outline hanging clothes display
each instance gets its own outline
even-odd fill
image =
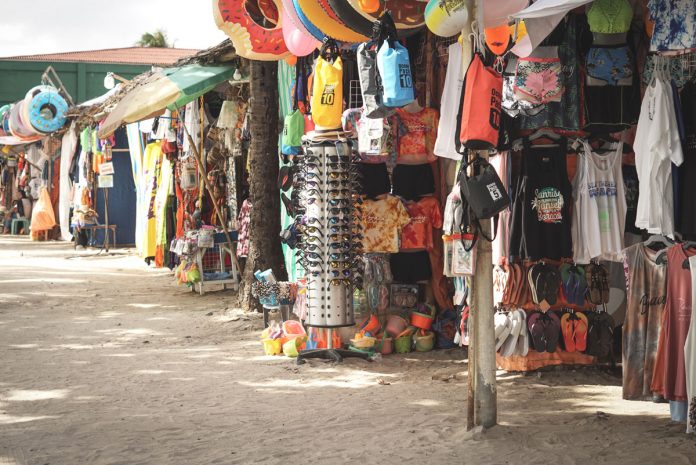
[[[696,4],[691,0],[649,0],[648,5],[650,13],[650,19],[655,23],[651,39],[650,50],[655,51],[686,50],[696,48]]]
[[[688,181],[696,178],[696,81],[691,80],[685,84],[681,94],[682,119],[684,124],[684,135],[683,142],[684,162],[679,168],[679,178],[684,181],[678,184],[678,207],[676,222],[676,229],[684,238],[692,240],[696,238],[696,194],[693,183]]]
[[[688,332],[684,347],[684,353],[686,373],[687,405],[688,403],[687,433],[696,433],[696,316],[693,309],[693,304],[690,323]],[[689,260],[691,274],[692,302],[696,302],[696,256],[691,256]]]
[[[587,263],[592,259],[619,261],[623,248],[623,238],[626,213],[626,200],[621,165],[623,143],[617,142],[608,148],[608,153],[602,154],[596,153],[587,141],[582,140],[584,151],[578,156],[576,173],[573,183],[573,193],[574,203],[572,228],[574,252],[573,260],[579,263]]]
[[[510,256],[537,260],[545,258],[556,259],[572,256],[571,220],[572,189],[567,175],[566,164],[567,142],[565,138],[557,147],[534,147],[525,139],[522,160],[523,166],[517,183],[513,207],[510,246]]]
[[[672,177],[671,162],[678,166],[683,162],[683,155],[671,92],[671,86],[661,79],[654,78],[646,90],[642,105],[634,145],[635,157],[640,189],[636,222],[636,227],[646,230],[652,234],[674,235]]]
[[[667,264],[658,264],[657,259],[660,253],[652,250],[641,242],[625,249],[623,253],[627,287],[627,299],[626,314],[623,326],[623,356],[622,360],[623,382],[623,398],[629,400],[648,400],[652,398],[651,385],[657,352],[667,288]]]
[[[462,68],[463,62],[462,44],[457,42],[448,46],[448,61],[444,87],[441,100],[441,106],[440,110],[443,115],[449,115],[456,114],[459,110],[458,105],[464,82]],[[457,152],[455,144],[455,139],[458,135],[458,128],[456,122],[456,118],[445,117],[439,119],[437,131],[437,136],[433,150],[434,154],[440,157],[449,158],[457,160],[461,159],[461,155]]]

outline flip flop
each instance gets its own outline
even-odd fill
[[[575,313],[577,319],[573,321],[574,325],[573,332],[574,330],[575,347],[578,352],[584,352],[587,347],[587,339],[589,324],[588,320],[586,315],[580,312]]]
[[[548,319],[545,328],[544,334],[546,338],[546,351],[551,353],[556,351],[560,337],[561,331],[560,322],[559,318],[554,312],[550,311],[546,313]]]
[[[528,329],[529,327],[533,347],[536,352],[546,352],[545,326],[543,313],[539,312],[535,312],[529,317],[528,324]]]
[[[496,341],[496,350],[497,352],[510,334],[511,330],[511,323],[509,319],[507,314],[501,312],[497,312],[494,318]]]
[[[527,317],[526,312],[522,309],[518,309],[517,311],[519,318],[521,322],[521,326],[519,335],[515,349],[515,354],[521,356],[527,356],[529,349],[529,335],[527,323]]]
[[[563,338],[564,343],[566,352],[576,352],[576,346],[574,336],[574,321],[570,319],[571,315],[570,313],[564,313],[560,320],[561,333]]]
[[[556,304],[558,300],[558,291],[561,284],[561,277],[557,268],[552,265],[545,265],[541,275],[543,282],[543,291],[545,300],[552,306]]]
[[[510,333],[504,343],[502,344],[500,352],[501,356],[508,357],[514,355],[518,340],[522,327],[522,321],[516,310],[513,310],[508,313],[508,318],[510,321],[511,329]]]

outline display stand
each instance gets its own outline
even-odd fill
[[[191,288],[193,293],[197,291],[201,295],[205,295],[205,288],[214,285],[222,285],[225,291],[230,285],[234,290],[238,290],[239,286],[239,271],[236,266],[236,260],[230,258],[230,265],[226,265],[226,256],[234,257],[235,251],[226,241],[218,243],[216,242],[213,248],[198,248],[195,259],[201,274],[201,278],[200,282],[194,283]],[[210,280],[205,280],[205,272],[231,273],[232,277],[228,279]],[[209,262],[206,253],[210,256],[211,250],[213,253],[217,250],[217,259]]]
[[[300,198],[306,209],[304,221],[313,232],[303,234],[301,243],[308,277],[307,296],[307,326],[328,329],[327,348],[302,350],[297,358],[298,365],[304,363],[307,359],[316,358],[339,362],[348,357],[368,358],[367,354],[360,353],[333,347],[333,333],[336,328],[354,326],[352,277],[354,272],[354,250],[355,232],[354,217],[355,212],[352,196],[352,180],[351,145],[347,140],[325,140],[306,142],[304,156],[300,157],[300,169],[304,172],[307,181],[300,190]]]

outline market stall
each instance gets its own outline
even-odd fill
[[[505,370],[524,371],[551,365],[622,364],[625,399],[669,401],[673,419],[686,422],[689,399],[696,410],[696,319],[691,318],[694,242],[694,195],[690,192],[696,121],[692,116],[696,68],[696,8],[691,1],[565,0],[498,2],[387,1],[367,2],[310,0],[259,5],[261,24],[239,16],[239,1],[214,1],[218,26],[229,34],[241,56],[278,62],[279,103],[285,124],[279,142],[284,253],[289,276],[298,286],[295,314],[313,331],[351,327],[353,350],[387,353],[385,340],[401,341],[402,351],[431,347],[419,339],[436,338],[440,347],[470,342],[470,315],[484,322],[493,315],[497,365]],[[321,338],[328,347],[336,344],[330,335]]]

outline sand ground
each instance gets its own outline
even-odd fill
[[[684,435],[683,426],[669,422],[668,405],[621,401],[620,379],[593,369],[526,375],[498,373],[499,426],[484,432],[466,433],[466,361],[460,349],[386,358],[375,363],[351,359],[339,365],[316,361],[298,367],[290,359],[263,356],[257,336],[262,324],[258,315],[244,315],[235,308],[235,295],[230,291],[197,296],[176,285],[170,272],[150,269],[129,250],[118,250],[112,255],[98,255],[96,250],[74,252],[66,243],[42,244],[0,236],[0,465],[157,464],[335,464],[344,463],[379,464],[417,463],[440,464],[696,464],[696,437]]]

